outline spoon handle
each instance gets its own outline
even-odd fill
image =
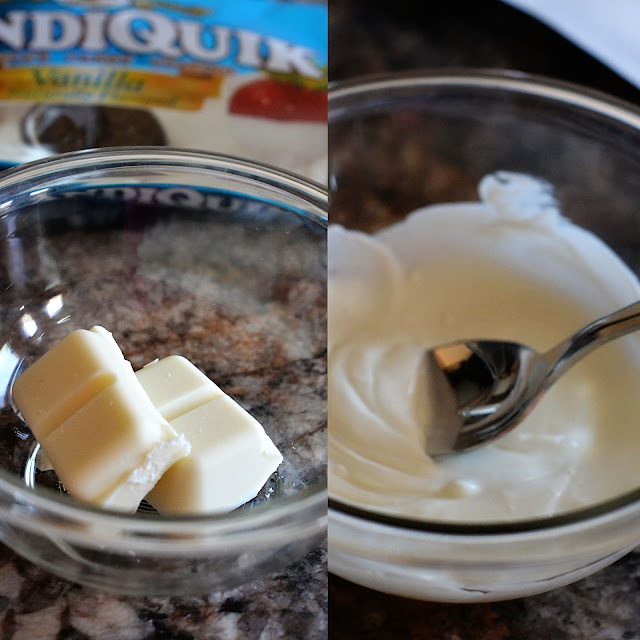
[[[542,355],[549,367],[548,372],[541,385],[546,389],[550,386],[571,367],[587,355],[599,347],[611,341],[640,329],[640,302],[636,302],[613,313],[597,319]]]

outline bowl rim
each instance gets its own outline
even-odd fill
[[[419,96],[433,88],[458,88],[502,91],[534,97],[584,110],[632,128],[640,135],[640,107],[604,92],[578,84],[541,75],[506,69],[459,67],[443,67],[430,69],[366,74],[330,83],[328,94],[328,118],[329,126],[353,106],[361,107],[381,98],[396,99],[403,95]],[[333,512],[341,517],[393,529],[461,537],[478,536],[483,539],[505,536],[525,536],[539,531],[562,530],[586,523],[597,524],[618,515],[623,516],[635,507],[640,512],[640,487],[594,504],[553,515],[507,521],[490,521],[468,522],[420,519],[370,509],[332,496],[329,479],[328,499],[329,523]]]
[[[255,529],[271,530],[271,535],[265,537],[263,543],[282,542],[282,528],[290,530],[289,521],[305,521],[303,529],[311,537],[326,527],[327,476],[289,496],[248,509],[239,509],[226,514],[165,515],[160,518],[150,513],[127,514],[101,509],[67,497],[63,499],[56,492],[46,488],[31,488],[4,469],[0,469],[0,512],[13,523],[36,530],[44,524],[47,528],[63,530],[94,546],[97,532],[103,541],[123,538],[144,548],[153,547],[154,543],[187,549],[194,541],[221,535],[245,539],[247,535],[255,536]],[[317,213],[305,216],[326,230],[328,222],[328,191],[324,185],[296,173],[263,163],[224,154],[169,147],[131,146],[84,150],[55,155],[19,165],[0,172],[0,217],[10,205],[13,196],[70,175],[107,168],[116,169],[128,166],[168,166],[206,170],[222,176],[230,175],[281,191],[310,205]],[[91,526],[85,527],[89,519]]]
[[[150,166],[171,166],[210,170],[254,181],[265,186],[277,188],[295,197],[304,199],[319,210],[313,221],[326,227],[328,219],[328,191],[324,185],[305,176],[273,165],[231,155],[173,147],[137,146],[126,146],[83,150],[54,155],[18,165],[0,171],[0,188],[10,195],[14,191],[18,191],[21,184],[27,181],[43,181],[50,182],[57,178],[73,175],[76,171],[90,167],[94,170],[104,167],[114,168],[127,166],[133,162]],[[0,201],[0,213],[11,203]]]
[[[330,83],[328,93],[328,123],[339,116],[341,110],[354,98],[361,100],[376,94],[386,93],[388,97],[407,91],[414,93],[434,87],[458,87],[503,90],[551,100],[598,113],[613,118],[636,129],[640,128],[640,108],[633,103],[599,90],[576,83],[539,74],[533,74],[511,69],[474,68],[470,67],[441,67],[400,72],[369,73]]]

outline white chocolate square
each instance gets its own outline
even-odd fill
[[[119,370],[127,364],[121,352],[115,353],[112,346],[104,336],[96,332],[87,330],[78,330],[72,332],[40,358],[16,379],[13,386],[13,397],[36,439],[41,440],[48,436],[55,428],[88,402],[93,397],[115,381]]]
[[[146,455],[158,443],[175,437],[175,433],[143,394],[135,393],[135,376],[132,371],[130,376],[123,375],[114,383],[99,393],[58,427],[40,443],[61,481],[72,495],[88,502],[100,502],[101,496],[112,492],[116,486],[126,481],[134,469],[142,464]],[[144,496],[144,493],[137,501],[136,506]]]
[[[18,377],[14,385],[14,399],[60,479],[71,495],[90,503],[119,510],[133,511],[162,474],[177,460],[189,453],[190,447],[184,438],[179,436],[155,408],[134,374],[130,364],[125,360],[110,333],[98,326],[90,331],[80,330],[73,332]]]
[[[152,362],[136,372],[136,376],[155,407],[164,418],[169,421],[212,399],[223,395],[223,391],[187,359],[178,355],[172,355],[157,361]]]
[[[174,464],[161,478],[147,497],[148,501],[162,513],[173,514],[204,513],[221,513],[230,511],[255,497],[273,472],[278,468],[283,458],[260,424],[230,397],[221,393],[198,407],[195,403],[184,413],[170,421],[171,426],[191,444],[191,453]],[[173,380],[185,374],[184,363],[196,369],[188,360],[166,362],[169,358],[157,362],[136,373],[146,391],[153,382],[151,374],[157,366],[164,363],[163,376],[171,368]],[[182,379],[178,386],[190,386]],[[145,377],[139,375],[147,369]],[[189,379],[196,379],[188,374]]]

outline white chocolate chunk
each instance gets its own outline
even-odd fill
[[[205,376],[214,397],[202,404],[183,402],[184,413],[171,420],[171,426],[191,444],[191,453],[174,464],[161,478],[147,497],[148,501],[162,513],[180,514],[195,513],[224,513],[234,509],[255,497],[282,461],[282,456],[261,425],[231,398],[223,393]],[[180,390],[202,381],[190,368],[197,370],[188,360],[170,358],[148,365],[136,374],[145,390],[154,398],[161,380],[172,379]],[[201,391],[201,397],[208,395]]]
[[[19,377],[14,384],[14,399],[59,477],[71,495],[98,506],[134,512],[141,500],[170,466],[189,453],[190,447],[184,437],[180,437],[156,409],[138,381],[129,363],[125,360],[110,333],[99,326],[90,331],[82,330],[72,332]]]
[[[116,354],[108,340],[96,332],[85,330],[78,330],[71,333],[44,355],[17,378],[13,386],[13,398],[37,440],[41,440],[101,391],[115,382],[118,370],[127,364],[120,351]]]
[[[136,372],[136,376],[155,407],[164,418],[169,421],[210,400],[223,395],[223,391],[187,359],[177,355],[172,355],[149,364]]]
[[[116,509],[124,509],[127,504],[127,510],[135,510],[141,501],[140,495],[146,495],[165,471],[177,461],[189,454],[191,448],[184,436],[180,435],[157,443],[147,454],[141,464],[134,468],[124,481],[117,485],[114,490],[108,492],[100,498],[101,507]]]

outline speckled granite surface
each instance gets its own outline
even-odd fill
[[[584,84],[640,105],[640,92],[547,27],[496,0],[477,3],[460,1],[430,3],[345,0],[333,0],[330,13],[330,78],[337,80],[372,73],[457,66],[512,69],[545,75]],[[492,604],[458,605],[419,602],[378,593],[333,576],[329,580],[330,636],[333,640],[405,640],[560,640],[640,640],[640,552],[636,551],[596,574],[577,583],[539,596]]]
[[[382,594],[352,584],[331,575],[329,583],[332,640],[363,640],[371,638],[378,640],[630,640],[640,640],[640,553],[634,552],[615,564],[588,578],[569,586],[541,595],[498,603],[466,605],[420,602]]]
[[[199,597],[141,597],[119,596],[85,587],[55,577],[14,554],[4,546],[0,546],[0,638],[8,640],[206,640],[219,638],[226,640],[266,640],[285,638],[300,638],[318,640],[326,639],[326,553],[324,547],[317,548],[285,571],[244,586]]]
[[[332,81],[369,73],[445,67],[504,68],[545,75],[589,86],[640,104],[640,91],[612,72],[605,66],[543,24],[498,0],[475,2],[468,0],[453,0],[446,2],[419,3],[408,0],[389,2],[385,0],[331,0],[329,16],[330,76]]]

